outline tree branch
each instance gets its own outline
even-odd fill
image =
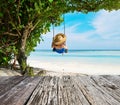
[[[14,36],[20,36],[18,34],[14,34],[9,32],[4,32],[3,35],[7,35]]]
[[[38,20],[35,25],[31,28],[31,31],[35,29],[35,28],[40,22],[40,20]]]
[[[18,23],[21,24],[21,21],[19,15],[20,4],[20,0],[18,0],[18,4],[17,11],[18,19]]]
[[[1,50],[3,48],[6,47],[13,45],[16,45],[14,44],[18,43],[18,39],[17,41],[16,39],[14,43],[7,44],[9,43],[3,45],[3,46],[0,47]]]
[[[19,36],[21,36],[21,34],[17,28],[16,27],[10,14],[8,8],[7,11],[9,17],[15,28],[18,33]]]

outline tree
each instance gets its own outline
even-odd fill
[[[0,55],[2,58],[2,60],[0,60],[0,64],[6,62],[7,65],[12,58],[13,57],[17,56],[16,57],[21,69],[21,73],[23,74],[26,72],[27,64],[26,59],[27,61],[27,57],[37,44],[38,43],[40,43],[41,39],[41,34],[47,33],[50,29],[51,24],[60,25],[60,24],[63,20],[61,16],[66,13],[70,12],[79,11],[77,12],[87,13],[91,11],[95,12],[101,9],[110,10],[108,11],[120,9],[120,1],[118,0],[66,0],[17,0],[1,0],[0,3]]]

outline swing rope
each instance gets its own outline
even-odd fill
[[[53,39],[55,35],[55,31],[54,27],[55,29],[54,23],[52,23],[53,31]],[[66,29],[65,24],[65,15],[63,15],[64,23],[63,22],[64,26],[64,36],[65,34],[65,27]]]
[[[64,36],[65,34],[65,15],[63,15],[64,23]]]
[[[53,28],[53,37],[54,39],[55,32],[54,27],[54,23],[52,24]]]

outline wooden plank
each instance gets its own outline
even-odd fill
[[[0,82],[0,89],[2,90],[0,97],[0,105],[119,105],[120,103],[120,88],[119,83],[120,77],[118,76],[106,76],[108,77],[102,76],[86,76],[82,75],[84,76],[72,76],[54,77],[48,76],[42,77],[33,77],[35,78],[29,77],[19,77],[21,78],[15,77],[6,78],[2,79],[2,77]],[[117,82],[114,81],[116,80]],[[9,85],[10,82],[10,87]]]
[[[102,77],[106,78],[108,81],[112,82],[118,86],[120,87],[120,76],[118,75],[103,75]]]
[[[76,77],[76,81],[78,81],[79,87],[85,96],[88,101],[89,101],[90,105],[119,105],[120,103],[116,100],[110,95],[105,91],[100,88],[96,83],[92,81],[90,76],[81,76],[83,77],[79,76],[77,79]]]
[[[49,88],[49,92],[48,97],[49,95],[47,102],[48,105],[58,105],[58,96],[57,87],[58,89],[57,85],[58,81],[58,77],[53,77],[50,82]],[[44,104],[44,103],[43,102],[43,104]]]
[[[9,78],[11,78],[11,76],[0,76],[0,85],[2,83]]]
[[[74,77],[70,76],[64,76],[62,79],[61,85],[62,84],[63,85],[62,90],[64,105],[90,105],[86,99],[81,91],[75,81],[74,78],[77,78],[73,76]]]
[[[52,77],[45,77],[45,79],[41,81],[31,96],[32,97],[28,100],[27,105],[90,105],[85,98],[82,93],[79,89],[77,85],[73,82],[71,77],[69,76],[63,76],[62,78],[54,77],[50,78]]]
[[[1,77],[0,82],[0,97],[2,94],[6,94],[4,93],[10,90],[10,89],[19,83],[24,79],[27,77],[21,76],[11,76],[13,77],[7,76],[9,77],[5,76],[5,77]]]
[[[28,77],[26,78],[18,84],[12,88],[4,94],[0,96],[0,104],[3,105],[24,105],[26,101],[26,99],[27,101],[29,97],[35,88],[38,83],[40,78],[36,77],[32,78],[33,77]]]
[[[27,105],[35,105],[33,104],[38,105],[57,105],[57,85],[58,77],[45,77],[44,80],[41,81],[33,93],[31,97],[28,101]]]
[[[26,104],[27,105],[35,105],[33,104],[37,105],[37,103],[40,103],[38,102],[42,99],[41,96],[42,92],[45,92],[43,90],[45,82],[47,79],[51,79],[47,77],[44,78],[42,78],[34,91]]]
[[[95,83],[96,84],[103,90],[110,95],[119,102],[120,102],[120,87],[115,84],[116,83],[110,82],[113,81],[114,77],[113,79],[114,75],[111,79],[113,80],[110,81],[106,79],[101,76],[92,76],[91,78]],[[120,82],[120,77],[119,80]]]

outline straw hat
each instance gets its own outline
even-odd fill
[[[66,40],[66,36],[64,34],[60,33],[58,33],[53,39],[53,44],[58,45],[59,45],[65,42]]]

